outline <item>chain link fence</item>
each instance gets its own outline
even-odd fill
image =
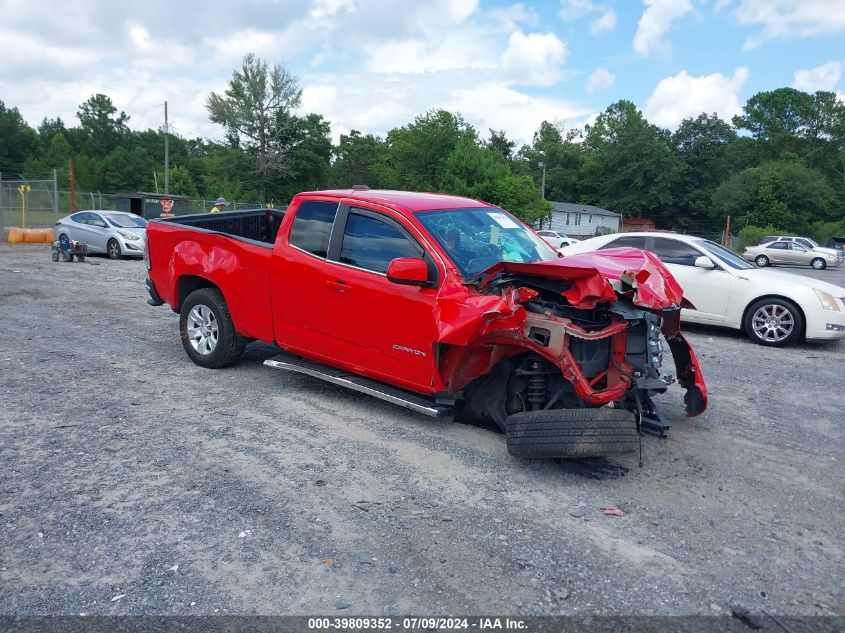
[[[0,173],[0,239],[5,239],[5,235],[9,227],[32,228],[51,227],[61,218],[73,212],[83,210],[119,210],[119,198],[127,197],[100,192],[75,191],[72,198],[70,191],[58,189],[58,183],[55,177],[48,179],[30,179]],[[187,199],[179,197],[182,202],[179,208],[179,214],[196,214],[209,212],[216,200],[203,198]],[[229,211],[260,208],[264,206],[261,202],[238,200],[232,200],[227,208]],[[165,194],[153,194],[159,197],[166,198]]]

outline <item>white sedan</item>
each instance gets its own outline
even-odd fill
[[[545,241],[554,248],[559,249],[580,242],[580,240],[570,237],[563,233],[557,231],[547,230],[538,230],[537,233]]]
[[[734,253],[714,242],[693,236],[661,232],[643,232],[599,236],[561,249],[564,255],[621,247],[632,247],[651,251],[659,257],[684,289],[684,295],[696,308],[682,310],[682,319],[690,322],[724,326],[745,331],[752,341],[766,346],[784,346],[801,339],[837,339],[845,337],[845,288],[821,281],[786,272],[757,268]]]

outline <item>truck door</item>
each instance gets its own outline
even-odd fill
[[[277,235],[277,245],[286,238],[289,248],[285,248],[283,257],[275,257],[275,274],[271,275],[271,294],[274,335],[279,346],[313,356],[323,356],[323,335],[321,329],[324,306],[324,267],[331,233],[338,207],[338,201],[302,200],[295,212],[288,236]]]
[[[435,340],[434,307],[437,292],[436,288],[401,285],[389,281],[385,274],[392,259],[404,257],[429,258],[431,271],[438,269],[410,228],[399,219],[383,211],[342,204],[338,214],[324,271],[325,295],[323,325],[327,355],[337,364],[357,372],[421,392],[431,392],[435,366],[433,344]]]

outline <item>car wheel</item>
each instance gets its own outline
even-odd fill
[[[193,362],[207,368],[220,368],[233,364],[242,356],[245,346],[245,341],[236,331],[229,310],[222,292],[215,288],[201,288],[191,293],[183,303],[180,312],[180,335],[184,349]]]
[[[814,258],[811,262],[811,267],[816,270],[824,270],[826,267],[826,262],[821,258]]]
[[[110,259],[121,259],[122,257],[120,246],[117,240],[113,239],[109,239],[107,246],[107,254]]]
[[[750,306],[746,312],[744,323],[744,329],[751,340],[758,344],[775,347],[787,346],[797,341],[802,335],[804,328],[804,318],[796,305],[788,300],[777,298],[765,298],[759,300]]]
[[[57,262],[58,262],[60,257],[60,253],[59,250],[53,250],[52,253],[51,258],[52,256],[52,261]]]
[[[760,255],[755,258],[755,262],[758,267],[764,267],[769,266],[769,258],[764,255]]]

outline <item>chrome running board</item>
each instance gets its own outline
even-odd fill
[[[451,413],[452,407],[445,405],[439,405],[423,396],[394,387],[377,381],[287,353],[272,358],[264,361],[264,365],[276,369],[304,374],[344,387],[366,394],[428,416],[437,418]]]

